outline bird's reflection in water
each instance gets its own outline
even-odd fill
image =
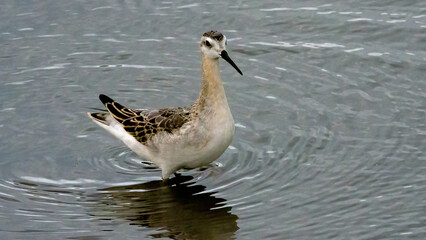
[[[236,215],[230,213],[231,207],[225,207],[226,200],[212,196],[212,193],[201,193],[206,188],[201,185],[193,185],[187,182],[193,178],[186,176],[179,176],[172,179],[167,183],[160,181],[154,181],[141,184],[100,189],[100,193],[96,194],[96,200],[101,202],[101,208],[96,207],[95,215],[102,215],[102,218],[108,217],[128,219],[132,225],[139,225],[159,230],[159,234],[150,235],[155,238],[190,239],[233,239],[235,232],[239,229],[236,222],[238,218]]]

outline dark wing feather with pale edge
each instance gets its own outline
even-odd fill
[[[124,129],[137,140],[143,144],[144,144],[156,134],[163,131],[170,133],[174,130],[180,128],[185,123],[189,121],[191,116],[190,112],[188,108],[170,108],[155,110],[134,110],[127,108],[116,102],[107,96],[101,94],[99,97],[111,115],[116,120],[123,125]]]

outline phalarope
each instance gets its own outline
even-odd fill
[[[202,81],[200,94],[198,98],[191,106],[185,107],[169,108],[153,110],[145,109],[135,110],[124,107],[107,96],[102,94],[98,96],[108,111],[104,113],[87,113],[96,123],[121,140],[133,151],[141,157],[152,162],[162,169],[162,180],[167,180],[170,175],[183,168],[197,168],[208,164],[217,159],[226,149],[230,144],[234,134],[234,121],[228,104],[219,69],[219,58],[223,58],[229,63],[242,75],[241,71],[228,55],[226,48],[227,42],[226,38],[222,33],[215,31],[209,31],[202,35],[200,45],[202,60]]]

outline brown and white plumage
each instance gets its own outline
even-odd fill
[[[99,97],[102,102],[108,111],[108,113],[89,113],[89,116],[105,125],[109,125],[108,121],[106,121],[107,115],[111,115],[114,119],[122,125],[125,131],[136,139],[140,143],[145,144],[155,135],[163,131],[170,133],[179,128],[191,119],[191,113],[189,108],[168,108],[156,110],[133,110],[125,107],[105,95],[101,94]]]
[[[228,105],[219,70],[219,57],[224,58],[228,62],[242,75],[241,71],[229,57],[226,51],[226,37],[217,31],[210,31],[203,34],[200,45],[202,56],[202,83],[200,95],[193,105],[186,107],[169,108],[154,110],[134,110],[125,107],[103,94],[98,96],[108,111],[101,113],[88,113],[91,118],[99,125],[121,140],[131,149],[140,156],[158,165],[162,170],[162,178],[167,179],[173,173],[182,168],[194,168],[203,166],[215,160],[224,152],[231,142],[234,132],[234,122]]]

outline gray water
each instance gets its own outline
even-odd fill
[[[328,239],[426,239],[426,1],[233,1],[215,1],[204,3],[181,1],[6,1],[2,2],[0,11],[0,239]],[[221,67],[228,99],[236,124],[236,134],[230,147],[219,159],[207,168],[185,171],[168,186],[160,182],[161,170],[141,159],[118,140],[93,123],[85,114],[93,108],[102,108],[98,95],[103,92],[126,106],[136,108],[153,108],[190,105],[198,95],[200,84],[200,55],[198,47],[201,34],[212,29],[220,30],[227,36],[229,54],[245,74],[241,77],[223,60]]]

